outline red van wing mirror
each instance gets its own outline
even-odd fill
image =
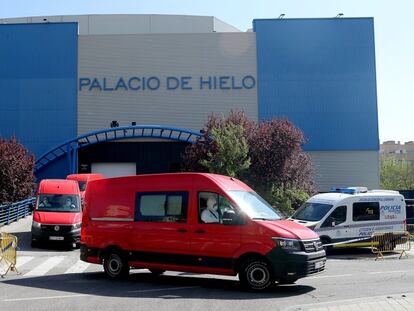
[[[241,225],[245,223],[243,218],[241,214],[237,214],[232,210],[231,210],[223,213],[222,220],[222,224],[227,225]]]

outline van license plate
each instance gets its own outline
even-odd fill
[[[315,269],[319,269],[323,267],[324,262],[322,261],[318,262],[316,262],[315,265]]]
[[[58,236],[51,236],[50,235],[49,240],[57,241],[64,240],[64,237]]]

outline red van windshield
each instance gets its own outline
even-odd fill
[[[253,192],[241,191],[231,190],[233,191],[227,191],[228,194],[234,201],[251,219],[272,220],[278,220],[282,217],[261,197],[257,193]]]
[[[79,197],[75,195],[51,194],[41,194],[38,198],[37,206],[36,211],[62,212],[79,212],[80,210]]]

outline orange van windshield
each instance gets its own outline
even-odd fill
[[[86,181],[78,181],[79,189],[81,191],[85,191],[86,189]]]
[[[36,211],[60,212],[79,212],[80,210],[79,197],[75,195],[51,194],[40,194],[38,198]]]

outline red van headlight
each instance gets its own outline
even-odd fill
[[[83,223],[80,222],[72,225],[72,229],[77,229],[81,228],[81,224]]]
[[[38,229],[42,228],[41,227],[41,223],[34,221],[32,223],[32,227]]]
[[[276,245],[287,251],[301,251],[302,249],[301,242],[298,240],[294,239],[290,239],[274,237],[272,238]]]

